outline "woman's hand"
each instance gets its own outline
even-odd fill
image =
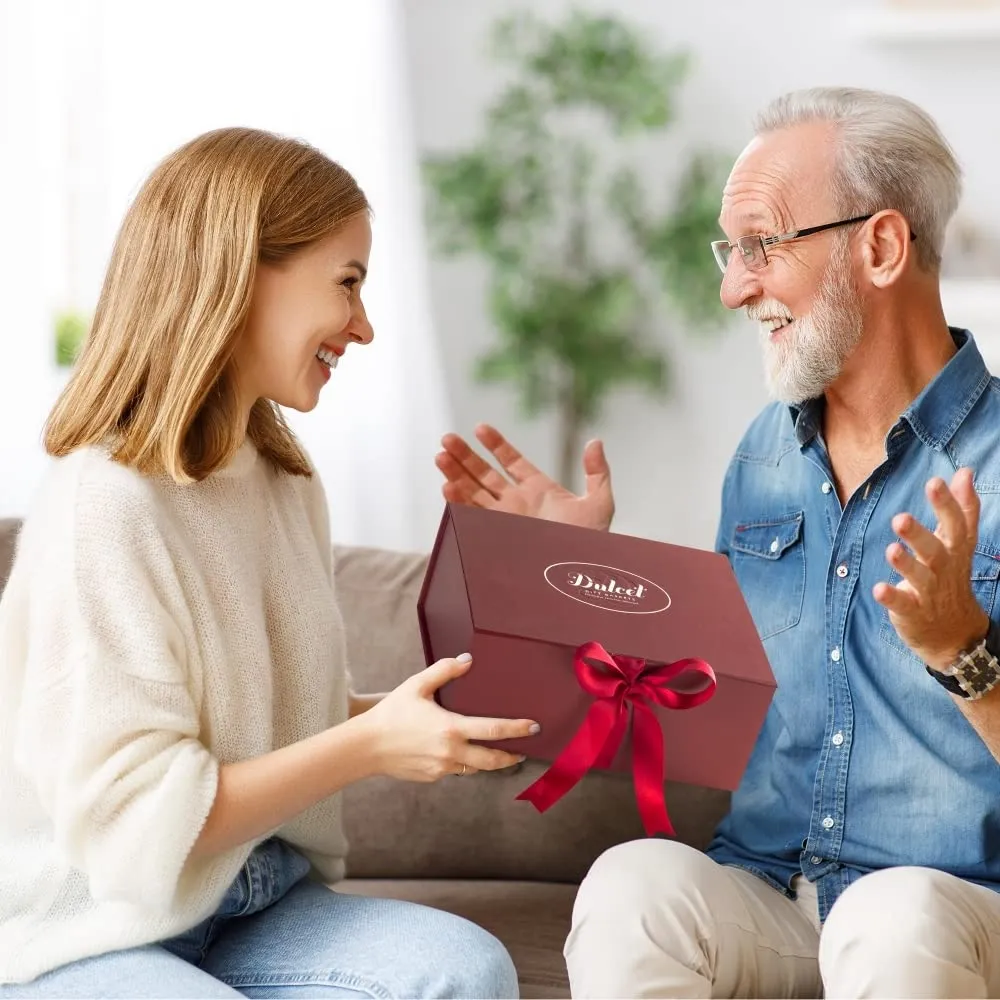
[[[355,724],[363,725],[369,732],[376,773],[415,782],[433,782],[447,775],[468,774],[483,770],[496,770],[511,766],[523,760],[523,756],[471,744],[470,740],[493,741],[534,735],[540,729],[534,721],[468,717],[447,711],[434,701],[434,693],[446,683],[466,673],[471,666],[471,656],[455,659],[442,659],[406,680],[357,719]]]

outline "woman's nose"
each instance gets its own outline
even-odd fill
[[[373,325],[369,322],[366,316],[362,314],[360,317],[356,317],[352,319],[349,330],[349,335],[352,341],[361,344],[367,344],[371,343],[374,337]]]

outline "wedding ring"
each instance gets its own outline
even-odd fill
[[[464,776],[467,772],[467,765],[463,762],[461,773],[460,771],[459,776]]]

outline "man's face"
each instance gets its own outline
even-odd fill
[[[728,309],[744,308],[749,318],[759,323],[766,376],[770,393],[779,400],[795,404],[822,395],[837,378],[862,336],[862,310],[852,265],[849,230],[834,230],[766,248],[767,264],[759,270],[748,270],[739,253],[733,252],[721,285],[721,299]],[[756,138],[736,162],[724,192],[720,223],[728,241],[757,234],[769,236],[839,220],[832,194],[834,139],[830,126],[811,123]]]

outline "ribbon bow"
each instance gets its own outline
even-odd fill
[[[633,779],[639,813],[648,836],[661,832],[673,836],[675,832],[668,815],[664,793],[664,748],[660,724],[649,702],[671,709],[688,709],[703,704],[714,695],[717,685],[715,673],[706,661],[688,658],[661,665],[649,665],[644,659],[610,654],[598,642],[588,642],[577,648],[574,658],[574,670],[581,688],[595,697],[584,720],[570,741],[541,777],[518,795],[517,799],[530,801],[539,812],[544,812],[573,788],[591,767],[605,768],[610,766],[627,731],[631,706]],[[697,692],[684,692],[669,688],[668,683],[687,669],[701,674],[708,679],[707,685]]]

